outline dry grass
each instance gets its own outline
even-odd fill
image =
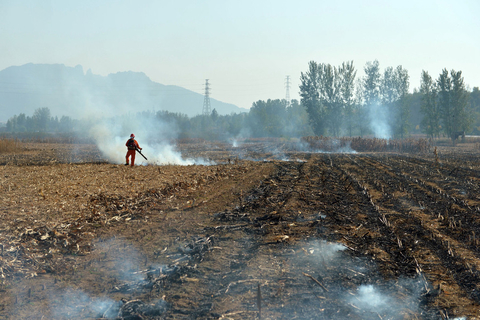
[[[406,139],[394,139],[386,140],[388,139],[368,138],[356,137],[352,138],[346,137],[336,138],[317,136],[312,137],[303,137],[302,140],[310,145],[311,148],[320,149],[326,151],[334,151],[339,149],[348,147],[358,152],[398,152],[421,153],[427,153],[430,149],[430,142],[426,139],[416,139],[412,138]]]
[[[478,136],[467,136],[463,141],[461,137],[459,140],[460,141],[466,143],[474,143],[476,144],[480,143],[480,137]]]
[[[472,283],[478,283],[480,264],[476,250],[478,246],[478,174],[480,166],[477,154],[458,153],[459,148],[437,147],[435,154],[409,156],[397,155],[306,155],[308,162],[252,161],[206,166],[141,166],[133,167],[97,162],[99,150],[91,146],[70,146],[23,143],[25,157],[19,166],[14,160],[0,167],[0,319],[98,319],[103,317],[90,306],[104,297],[116,301],[137,299],[148,303],[162,299],[169,303],[169,310],[160,316],[166,319],[186,318],[209,319],[213,318],[258,319],[257,313],[244,302],[254,301],[259,281],[263,295],[262,318],[289,319],[313,314],[340,319],[339,311],[363,318],[371,318],[354,304],[344,307],[334,293],[347,292],[355,299],[355,288],[363,283],[375,283],[381,290],[396,287],[391,299],[406,297],[411,291],[399,281],[385,282],[405,277],[426,288],[398,317],[403,319],[463,317],[476,320],[480,310]],[[320,268],[307,243],[298,239],[309,239],[340,239],[346,246],[345,256],[354,256],[353,266],[326,267]],[[216,241],[204,260],[176,260],[185,244],[205,235]],[[220,159],[230,157],[237,149],[195,143],[187,149],[194,157]],[[162,273],[156,266],[170,264],[173,260],[179,271],[162,278],[152,275],[148,288],[136,281],[122,280],[121,273],[137,275],[152,269]],[[367,148],[410,147],[417,150],[422,146],[413,141],[387,145],[381,140],[362,139],[344,142]],[[247,145],[241,151],[261,159],[268,158],[273,151],[256,143]],[[370,263],[361,273],[355,271],[363,255]],[[79,163],[62,163],[67,161],[72,150],[78,151]],[[82,298],[74,299],[72,293],[82,291]],[[336,145],[325,138],[326,147]],[[413,283],[410,290],[421,292]],[[132,262],[122,266],[121,259]],[[209,309],[200,317],[201,308]],[[417,274],[424,280],[414,280]]]
[[[21,142],[15,139],[8,139],[2,138],[4,139],[0,139],[0,153],[8,153],[17,152],[21,151]]]

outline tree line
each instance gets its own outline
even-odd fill
[[[471,93],[466,90],[464,81],[461,71],[443,69],[438,77],[435,81],[426,71],[422,71],[420,92],[422,95],[422,112],[424,116],[422,123],[425,132],[431,137],[439,137],[442,133],[455,140],[460,133],[472,131],[472,124],[476,127],[476,132],[480,129],[478,125],[480,106],[480,95],[479,88],[475,87]]]
[[[218,140],[237,137],[283,137],[288,138],[308,136],[363,136],[372,135],[382,138],[402,138],[421,131],[431,137],[447,136],[453,139],[458,132],[480,134],[480,93],[477,86],[471,91],[467,91],[461,71],[443,69],[437,79],[432,78],[426,71],[422,71],[420,88],[409,94],[410,79],[408,71],[401,66],[380,69],[379,61],[365,63],[363,78],[357,78],[357,72],[352,61],[343,63],[338,66],[312,61],[308,62],[308,70],[301,73],[299,89],[301,100],[288,101],[284,99],[255,101],[247,113],[220,115],[214,109],[210,115],[201,115],[190,117],[184,114],[164,111],[140,113],[136,115],[156,119],[161,123],[173,123],[178,130],[177,138],[200,138],[210,140]],[[49,108],[38,108],[31,117],[22,113],[9,119],[4,130],[8,132],[86,132],[93,125],[91,120],[79,120],[64,116],[60,118],[51,116]]]
[[[59,120],[58,116],[52,117],[48,107],[43,108],[37,108],[32,116],[27,116],[26,114],[22,113],[15,115],[7,121],[5,128],[6,132],[16,133],[21,132],[71,132],[75,131],[76,125],[79,121],[63,115]]]
[[[174,113],[166,111],[160,111],[156,112],[148,111],[119,116],[107,120],[109,124],[132,122],[132,118],[136,118],[140,121],[154,122],[159,126],[167,124],[175,128],[175,138],[185,139],[198,138],[209,140],[222,140],[226,138],[245,137],[301,137],[313,134],[308,123],[308,116],[304,108],[295,100],[288,102],[284,99],[270,100],[264,101],[260,100],[254,103],[248,113],[221,115],[214,109],[209,116],[199,115],[191,117],[181,113]],[[8,120],[4,131],[11,133],[33,133],[37,132],[54,133],[73,133],[84,136],[102,119],[73,119],[67,116],[57,117],[51,117],[49,108],[40,108],[35,110],[33,116],[28,116],[22,113],[14,116]]]
[[[367,62],[364,68],[365,76],[360,79],[355,79],[356,73],[352,62],[347,62],[337,67],[313,61],[309,63],[308,71],[301,73],[301,83],[300,87],[301,103],[306,108],[311,126],[315,134],[329,136],[374,134],[382,138],[404,138],[412,132],[411,113],[416,107],[423,118],[418,125],[420,131],[431,137],[446,135],[454,140],[460,131],[478,134],[480,129],[480,99],[478,86],[471,92],[467,91],[461,71],[443,69],[436,81],[432,79],[426,71],[422,72],[420,91],[414,90],[413,94],[409,93],[409,72],[401,66],[385,68],[382,73],[379,66],[379,61]],[[420,97],[419,103],[414,102]]]

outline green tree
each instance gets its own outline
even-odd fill
[[[227,130],[228,136],[232,137],[236,137],[240,135],[241,135],[242,131],[245,127],[245,123],[247,122],[248,113],[241,113],[239,114],[231,114],[228,118],[226,130]]]
[[[330,64],[316,63],[311,61],[309,65],[309,71],[301,74],[301,79],[300,94],[302,98],[302,103],[305,107],[309,116],[312,128],[315,134],[322,135],[325,133],[325,129],[328,128],[329,133],[334,136],[340,135],[347,108],[351,115],[353,108],[354,81],[356,72],[353,66],[353,61],[345,63],[338,67],[334,67]]]
[[[282,136],[285,123],[286,107],[287,101],[278,99],[274,100],[268,99],[270,100],[264,101],[260,100],[254,103],[251,108],[249,114],[249,120],[251,131],[255,137],[278,137]]]
[[[422,127],[422,131],[427,134],[431,138],[439,136],[441,127],[440,124],[440,116],[439,105],[437,102],[437,89],[435,83],[430,75],[426,71],[422,70],[420,93],[422,94],[421,107],[421,113],[423,114],[423,118],[421,123]]]
[[[339,134],[340,125],[342,122],[342,112],[340,102],[340,88],[341,84],[339,80],[338,70],[329,64],[320,64],[320,67],[324,70],[321,72],[320,93],[320,101],[325,107],[325,121],[330,133],[334,136],[338,136]]]
[[[25,114],[24,113],[20,113],[17,118],[16,121],[16,127],[17,125],[16,131],[19,132],[23,132],[27,131],[27,118]]]
[[[355,82],[355,86],[356,88],[355,93],[353,113],[353,123],[356,127],[360,136],[364,136],[370,132],[368,110],[366,106],[365,100],[364,85],[364,79],[357,79]]]
[[[48,125],[50,118],[50,112],[49,108],[45,107],[43,108],[39,108],[34,111],[33,117],[35,125],[35,129],[41,132],[46,132],[48,129]]]
[[[453,121],[454,117],[453,110],[451,107],[451,94],[452,86],[450,77],[447,69],[443,69],[437,80],[438,96],[438,100],[440,115],[442,126],[442,130],[450,137],[454,130]]]
[[[381,97],[381,101],[384,106],[391,107],[398,99],[398,93],[396,89],[396,77],[395,70],[391,67],[387,67],[384,71],[383,76],[380,81],[379,92],[380,92],[379,96]]]
[[[283,130],[283,135],[290,137],[299,137],[310,136],[314,134],[310,126],[308,114],[304,106],[300,104],[297,100],[293,99],[288,107],[287,106],[286,113],[285,124]]]
[[[341,77],[341,98],[345,113],[345,117],[347,130],[350,136],[352,136],[354,125],[355,117],[355,96],[354,98],[355,90],[355,83],[356,71],[353,65],[353,60],[347,63],[343,62],[339,69],[339,73]]]
[[[465,132],[470,130],[470,127],[473,121],[472,117],[470,115],[470,111],[468,108],[468,95],[467,91],[465,87],[464,79],[462,75],[462,71],[457,71],[451,70],[452,87],[451,98],[452,106],[454,110],[455,117],[454,118],[454,130],[458,132],[459,131]]]
[[[62,132],[71,132],[73,129],[73,123],[71,118],[67,116],[62,116],[59,121],[58,128],[59,131]]]
[[[324,117],[325,113],[325,109],[320,100],[320,88],[323,69],[315,61],[310,61],[308,65],[309,69],[306,73],[302,72],[300,77],[301,83],[299,87],[300,89],[301,104],[305,107],[308,114],[311,127],[315,135],[324,135],[325,131]]]
[[[394,122],[394,130],[396,135],[402,138],[409,133],[409,123],[410,107],[408,95],[409,83],[409,78],[408,71],[401,66],[399,66],[395,69],[394,76],[394,84],[396,99],[397,99],[394,103],[395,110],[393,114],[397,115],[396,119]]]
[[[389,108],[381,104],[382,78],[380,71],[378,60],[372,62],[368,62],[364,68],[365,75],[362,82],[363,104],[363,112],[370,129],[372,130],[375,136],[382,138],[389,138],[391,135],[391,131],[389,121]]]
[[[6,127],[7,132],[14,132],[14,126],[15,126],[14,122],[13,117],[7,120]]]
[[[325,119],[331,135],[335,136],[339,136],[344,114],[343,111],[344,107],[342,99],[342,93],[343,69],[334,67],[329,64],[322,64],[323,69],[320,88],[321,89],[320,100],[325,107],[326,114],[325,115]]]
[[[379,62],[376,60],[372,62],[367,62],[367,63],[364,69],[365,75],[363,79],[363,101],[366,106],[372,106],[378,104],[380,101],[380,92],[381,76],[379,66]]]
[[[474,87],[472,91],[469,95],[469,110],[471,110],[473,115],[474,123],[473,122],[474,128],[473,133],[478,135],[479,133],[480,135],[480,92],[479,87]]]
[[[218,118],[219,114],[218,116],[218,113],[215,108],[214,108],[211,113],[211,117],[214,123],[215,122],[216,122]]]
[[[451,70],[450,75],[446,69],[443,69],[437,80],[438,92],[438,99],[441,121],[442,119],[443,131],[452,139],[452,143],[455,144],[459,132],[468,130],[471,124],[471,120],[467,111],[468,104],[467,95],[464,82],[461,71]]]
[[[26,131],[31,132],[37,131],[36,130],[36,125],[35,121],[33,117],[27,116],[25,122],[26,123],[25,128],[26,126]]]
[[[59,132],[59,121],[58,116],[54,116],[56,117],[51,117],[49,120],[48,126],[49,130],[55,132]]]

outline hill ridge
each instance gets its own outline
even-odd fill
[[[110,114],[124,114],[139,111],[165,111],[185,114],[191,117],[201,114],[204,99],[203,95],[177,85],[165,85],[151,80],[144,72],[132,71],[121,71],[104,76],[95,74],[89,69],[85,72],[83,67],[79,65],[72,67],[61,64],[40,64],[29,63],[19,66],[11,66],[0,71],[0,121],[5,121],[14,115],[22,113],[32,115],[35,109],[49,107],[52,116],[69,116],[75,118],[80,118]],[[211,98],[211,108],[216,110],[221,115],[226,114],[248,112],[243,108]]]

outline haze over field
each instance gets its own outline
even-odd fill
[[[353,1],[241,1],[124,1],[80,2],[19,0],[0,2],[0,70],[29,63],[46,64],[63,64],[69,67],[80,65],[94,74],[103,76],[125,71],[142,72],[154,82],[183,87],[200,94],[204,92],[205,79],[210,79],[212,98],[244,108],[250,108],[254,101],[286,98],[286,76],[289,76],[290,98],[299,100],[298,91],[300,73],[306,71],[308,62],[313,60],[334,65],[353,60],[360,77],[366,62],[377,59],[382,67],[403,65],[411,77],[411,90],[419,87],[421,70],[437,76],[443,68],[462,70],[466,84],[472,87],[480,85],[480,41],[478,36],[480,4],[477,0],[442,1]]]
[[[151,112],[164,111],[185,114],[191,117],[201,113],[204,99],[203,95],[178,86],[168,86],[151,81],[143,72],[120,72],[103,76],[93,74],[91,70],[84,70],[82,66],[70,67],[58,64],[27,64],[20,66],[13,66],[0,71],[0,106],[6,106],[0,114],[0,122],[20,113],[31,115],[37,108],[49,108],[52,116],[69,116],[77,119],[106,117],[147,111]],[[240,108],[232,104],[225,103],[210,98],[211,110],[215,109],[219,114],[241,113],[248,110]]]

